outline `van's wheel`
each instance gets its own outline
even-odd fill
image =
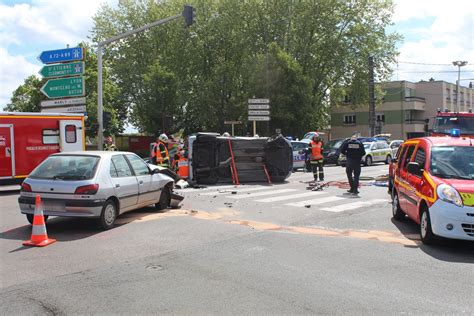
[[[28,221],[32,226],[33,223],[34,215],[32,214],[26,214],[26,217]],[[46,220],[47,221],[49,216],[47,215],[42,216],[44,217],[44,221],[46,224]]]
[[[117,207],[113,200],[107,200],[103,206],[99,220],[99,225],[101,229],[106,230],[113,228],[117,215]]]
[[[398,221],[402,221],[405,217],[405,215],[400,207],[398,195],[395,191],[392,194],[392,217],[396,220]]]
[[[429,213],[428,209],[425,205],[421,211],[420,226],[420,236],[423,243],[428,245],[434,243],[436,239],[436,237],[432,231],[431,222]]]
[[[367,156],[365,159],[364,165],[367,166],[371,166],[373,162],[372,158],[371,156]]]
[[[161,210],[165,209],[170,206],[171,200],[171,190],[169,185],[168,185],[163,188],[161,193],[159,202],[155,204],[155,207],[157,210]]]
[[[391,155],[387,155],[385,162],[385,164],[390,164],[391,160],[392,160]]]

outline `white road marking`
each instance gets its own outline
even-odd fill
[[[182,192],[199,192],[211,190],[228,189],[234,189],[237,187],[234,185],[225,185],[221,186],[210,186],[203,188],[194,188],[176,189],[177,190],[178,190]]]
[[[380,203],[387,202],[389,201],[386,199],[372,199],[374,200],[356,202],[352,203],[349,203],[336,206],[333,207],[323,208],[320,210],[331,212],[341,212],[354,209],[360,208],[365,206],[369,206]]]
[[[297,194],[280,196],[269,198],[258,200],[255,201],[257,202],[261,202],[265,203],[279,201],[289,200],[298,198],[305,197],[314,196],[312,197],[319,195],[326,194],[328,193],[317,191],[312,191],[308,192]]]
[[[286,193],[295,191],[299,191],[295,189],[280,189],[278,190],[269,190],[265,192],[259,192],[251,194],[236,195],[234,196],[228,196],[229,198],[236,199],[253,198],[253,197],[269,195],[275,194]]]
[[[306,200],[294,203],[289,203],[284,205],[298,207],[303,207],[307,205],[317,205],[340,200],[344,200],[345,198],[334,196],[329,196],[331,197],[320,198],[316,199]]]
[[[219,195],[230,194],[234,191],[238,192],[236,193],[247,192],[259,191],[264,190],[275,189],[275,187],[271,186],[260,186],[262,187],[247,188],[245,189],[231,188],[227,191],[222,192],[216,191],[218,192],[208,192],[200,195],[205,196],[210,196],[218,194]]]

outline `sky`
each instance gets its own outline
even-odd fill
[[[392,80],[405,80],[415,82],[432,79],[456,83],[459,69],[451,64],[454,60],[468,61],[468,65],[461,68],[461,85],[467,86],[471,80],[474,85],[474,2],[467,0],[435,1],[431,0],[395,0],[394,25],[389,27],[387,31],[400,33],[404,38],[398,47],[400,53],[397,64],[393,65],[394,69]],[[63,0],[0,0],[0,110],[9,102],[13,92],[29,75],[38,74],[42,64],[37,58],[42,51],[64,48],[68,45],[73,46],[82,41],[88,41],[93,24],[92,18],[102,3],[116,4],[118,0],[81,0],[80,2]]]

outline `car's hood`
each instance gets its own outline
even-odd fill
[[[443,179],[443,182],[453,187],[459,192],[463,192],[470,193],[474,194],[474,180],[453,179],[452,179]]]

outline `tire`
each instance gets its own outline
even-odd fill
[[[387,155],[385,162],[385,164],[390,164],[391,160],[392,160],[391,155]]]
[[[436,241],[436,237],[432,231],[430,216],[429,212],[427,208],[428,207],[423,207],[420,218],[420,233],[421,241],[425,244],[427,245],[432,244]]]
[[[168,184],[163,189],[161,193],[159,202],[155,204],[155,208],[158,210],[162,210],[167,208],[170,206],[171,198],[171,190]]]
[[[100,217],[98,222],[101,229],[106,230],[108,230],[114,227],[115,222],[117,215],[117,207],[115,202],[111,200],[107,200],[104,205],[102,209]]]
[[[401,221],[405,218],[405,214],[400,207],[400,205],[398,195],[395,191],[393,191],[392,196],[392,216],[395,220],[400,221]]]
[[[29,223],[32,225],[33,223],[34,214],[26,214],[26,217]],[[46,223],[48,219],[49,216],[47,215],[43,215],[44,219],[45,224]]]
[[[371,156],[367,156],[365,159],[364,164],[366,166],[371,166],[373,164],[373,160]]]

